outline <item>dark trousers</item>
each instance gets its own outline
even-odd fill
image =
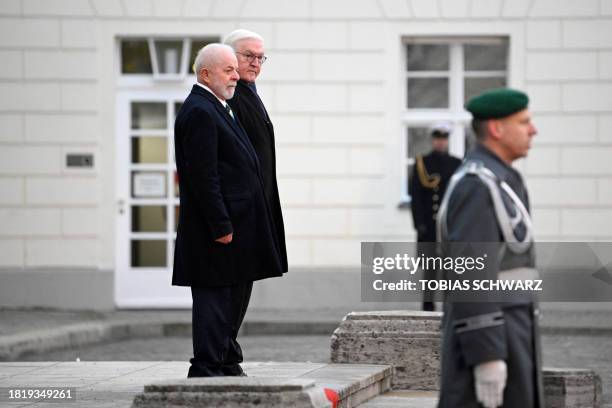
[[[438,256],[436,249],[436,242],[417,242],[417,257],[424,256],[425,258]],[[435,311],[435,292],[427,290],[423,290],[423,295],[422,310],[427,311]],[[429,280],[435,280],[439,279],[440,275],[438,270],[433,268],[424,268],[422,270],[423,275],[422,279]]]
[[[192,324],[193,350],[194,354],[187,377],[234,376],[241,375],[243,372],[239,364],[243,361],[242,350],[237,340],[237,336],[248,306],[252,289],[252,282],[243,284],[221,287],[191,287],[193,303]]]

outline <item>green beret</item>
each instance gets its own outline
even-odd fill
[[[485,91],[479,95],[472,98],[466,103],[466,109],[473,115],[475,119],[493,119],[506,117],[527,108],[529,100],[528,96],[524,93],[520,91],[508,88],[499,88]]]

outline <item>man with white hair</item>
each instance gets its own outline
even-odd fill
[[[263,64],[267,59],[264,52],[264,40],[259,34],[243,29],[239,29],[232,32],[225,38],[224,43],[231,46],[235,51],[237,56],[240,79],[237,84],[235,94],[229,103],[247,134],[256,151],[261,165],[265,196],[272,214],[272,219],[281,254],[284,273],[288,269],[285,238],[284,225],[279,196],[276,174],[275,141],[274,129],[267,111],[257,92],[255,82],[261,71]]]
[[[193,303],[193,342],[194,356],[187,377],[230,376],[245,375],[240,365],[243,360],[241,348],[236,339],[249,302],[253,281],[275,276],[282,276],[284,270],[273,225],[265,196],[259,161],[250,141],[227,103],[233,96],[238,78],[238,63],[231,47],[221,44],[209,44],[199,51],[195,63],[197,81],[178,113],[175,124],[175,151],[180,191],[180,209],[175,250],[172,285],[191,287]]]

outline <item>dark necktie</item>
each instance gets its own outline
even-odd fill
[[[228,103],[225,104],[225,109],[232,119],[235,120],[235,118],[232,110]]]

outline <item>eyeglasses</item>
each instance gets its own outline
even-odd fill
[[[253,63],[256,58],[260,64],[263,64],[268,58],[268,57],[264,55],[259,56],[251,53],[244,53],[236,52],[236,54],[243,56],[249,63]]]

